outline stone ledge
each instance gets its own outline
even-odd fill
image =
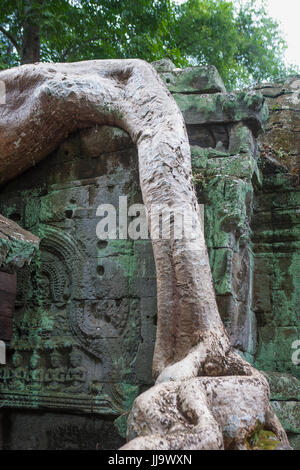
[[[165,84],[172,93],[195,94],[200,94],[202,93],[206,94],[222,92],[222,93],[226,92],[224,84],[217,70],[214,66],[208,66],[204,67],[190,67],[183,69],[175,69],[171,71],[165,71],[160,73],[160,75]]]
[[[289,374],[274,372],[262,372],[269,382],[271,394],[271,400],[281,401],[294,400],[300,400],[300,380],[296,377]]]
[[[22,228],[14,222],[0,215],[0,268],[4,271],[13,271],[17,268],[22,267],[25,263],[29,263],[39,246],[39,238]]]
[[[300,434],[300,403],[296,401],[288,401],[284,402],[276,401],[271,401],[272,406],[281,423],[286,431],[298,434]]]

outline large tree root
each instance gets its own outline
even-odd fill
[[[129,443],[122,447],[122,450],[132,450],[136,449],[149,450],[153,449],[164,450],[212,450],[231,449],[248,450],[252,434],[259,429],[269,430],[274,433],[280,443],[277,448],[290,449],[285,432],[273,411],[269,402],[269,385],[264,377],[252,368],[252,376],[233,375],[217,377],[200,377],[184,380],[163,382],[159,383],[138,397],[135,401],[128,420],[128,437]]]
[[[246,444],[255,430],[261,427],[274,432],[283,446],[289,447],[285,433],[269,406],[268,385],[258,377],[229,376],[231,377],[201,377],[181,382],[168,382],[156,385],[138,397],[129,417],[128,432],[129,443],[122,447],[122,450],[138,449],[147,450],[151,449],[168,450],[180,449],[193,450],[249,449]]]
[[[197,214],[196,197],[193,185],[189,144],[184,121],[179,108],[153,68],[147,63],[137,60],[92,61],[70,64],[42,64],[28,65],[0,72],[0,79],[6,84],[6,105],[0,106],[0,182],[11,179],[44,158],[60,144],[70,132],[97,124],[107,124],[121,127],[128,132],[138,148],[140,181],[143,199],[149,214],[153,206],[179,207],[184,215],[187,208],[193,212],[195,224],[193,240],[186,236],[181,239],[152,240],[157,273],[158,301],[158,324],[153,366],[154,377],[158,377],[158,384],[136,400],[130,417],[129,438],[141,435],[125,448],[204,448],[243,447],[243,440],[259,422],[272,428],[283,443],[287,443],[285,433],[269,407],[269,389],[266,381],[232,350],[217,308],[208,256],[201,221]],[[171,224],[171,233],[174,233],[174,220]]]

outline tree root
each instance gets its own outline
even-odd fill
[[[273,431],[276,436],[281,443],[281,448],[290,449],[286,434],[276,416],[269,403],[269,386],[264,377],[256,371],[253,376],[199,377],[178,382],[163,382],[156,385],[138,397],[135,401],[128,420],[128,442],[120,450],[175,450],[220,450],[224,449],[243,450],[248,449],[247,442],[258,427],[264,429]]]
[[[192,211],[195,224],[193,241],[185,236],[181,239],[159,240],[152,239],[157,274],[158,320],[153,366],[154,377],[158,377],[156,385],[136,399],[129,418],[128,439],[134,439],[122,449],[205,449],[244,448],[246,440],[259,423],[274,431],[284,445],[289,445],[285,433],[269,405],[269,387],[264,378],[232,350],[218,311],[202,224],[197,211],[197,200],[193,184],[189,142],[183,117],[176,103],[156,72],[149,64],[139,60],[109,60],[62,64],[38,64],[22,66],[0,72],[0,78],[6,86],[6,104],[0,107],[0,184],[15,177],[51,153],[71,132],[98,124],[118,126],[128,132],[138,149],[140,183],[144,202],[149,215],[153,206],[188,209]],[[170,225],[170,232],[175,234],[174,221]]]

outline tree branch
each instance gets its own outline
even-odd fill
[[[19,54],[20,52],[20,47],[17,42],[16,40],[10,32],[5,30],[5,28],[3,28],[0,24],[0,32],[2,32],[10,41],[16,49]]]

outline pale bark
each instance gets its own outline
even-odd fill
[[[149,64],[139,60],[92,61],[73,64],[42,64],[17,68],[1,72],[0,79],[6,81],[7,105],[0,108],[0,153],[2,157],[0,167],[1,182],[13,178],[49,154],[71,131],[96,124],[108,124],[121,127],[128,132],[138,149],[140,181],[144,203],[150,212],[152,204],[186,207],[190,206],[196,214],[196,198],[193,186],[189,143],[183,118],[177,105],[157,74]],[[248,375],[235,390],[240,397],[252,388],[254,377],[262,410],[260,418],[267,423],[266,417],[269,412],[269,390],[265,379],[232,350],[217,309],[209,261],[201,221],[196,216],[195,239],[152,240],[157,273],[158,303],[158,320],[153,369],[158,385],[149,392],[151,397],[149,414],[144,418],[147,422],[147,432],[140,425],[138,411],[146,398],[142,395],[134,406],[130,421],[131,429],[139,429],[138,433],[149,436],[138,440],[140,448],[156,447],[160,438],[168,448],[176,448],[180,441],[183,430],[179,419],[177,436],[168,437],[163,425],[157,425],[153,434],[151,422],[154,418],[154,411],[161,402],[160,392],[169,391],[170,396],[185,399],[195,416],[207,415],[202,425],[191,425],[188,432],[190,437],[184,440],[186,448],[222,448],[224,444],[219,420],[214,415],[214,402],[203,398],[205,393],[201,379],[192,379],[198,376],[221,376]],[[210,387],[218,389],[218,393],[227,404],[225,415],[231,412],[225,395],[231,386],[218,387],[219,377],[210,381]],[[258,417],[249,410],[249,426],[244,426],[243,436],[250,433]],[[286,443],[285,433],[278,423],[276,431]],[[209,427],[209,440],[205,441],[203,431]],[[175,403],[174,414],[183,414]],[[185,385],[189,379],[195,380],[189,385]],[[227,377],[224,383],[228,385],[231,381]],[[245,406],[253,406],[251,399]],[[240,442],[236,436],[236,446]]]

